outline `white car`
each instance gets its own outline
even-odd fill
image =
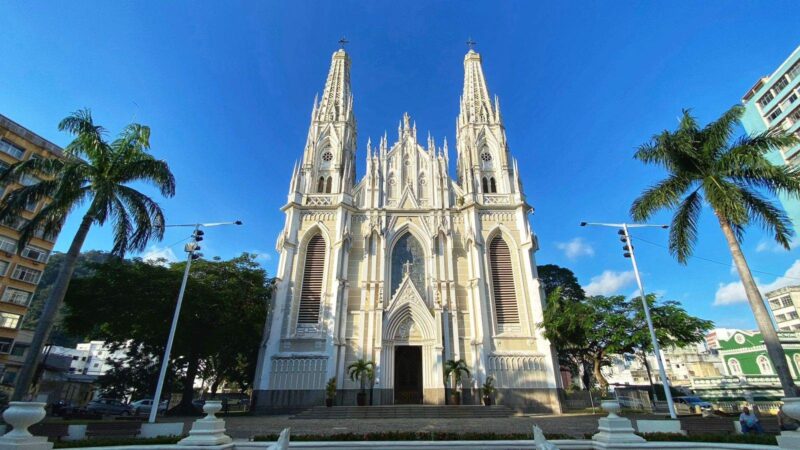
[[[149,415],[152,407],[153,401],[152,399],[141,399],[130,403],[134,415],[147,414]],[[158,414],[162,414],[162,415],[166,412],[168,404],[168,400],[164,400],[159,403],[158,410]]]

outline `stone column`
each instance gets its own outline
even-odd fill
[[[225,434],[225,424],[224,420],[216,417],[215,415],[222,408],[221,401],[209,401],[204,402],[203,411],[207,414],[204,418],[196,420],[193,424],[188,436],[177,443],[178,446],[217,446],[230,444],[233,440]]]

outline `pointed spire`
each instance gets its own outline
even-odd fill
[[[444,137],[443,146],[443,151],[445,162],[449,161],[449,151],[446,137]]]
[[[350,85],[350,59],[344,49],[340,49],[333,53],[331,63],[322,98],[319,105],[315,119],[321,120],[348,121],[352,119],[352,95]]]
[[[483,71],[480,55],[471,48],[466,55],[464,61],[464,82],[459,121],[462,125],[468,123],[480,123],[494,121],[494,114]]]

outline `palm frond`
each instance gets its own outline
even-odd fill
[[[715,121],[710,123],[704,127],[701,133],[701,141],[703,151],[712,158],[716,158],[725,151],[737,125],[738,122],[744,113],[744,107],[741,105],[734,105]]]
[[[119,183],[128,183],[138,181],[148,182],[158,188],[163,196],[167,197],[171,197],[175,195],[175,181],[174,177],[165,161],[152,158],[144,158],[119,166],[119,172],[114,175],[119,177]]]
[[[656,212],[662,209],[671,208],[675,207],[680,201],[680,199],[684,192],[691,187],[692,181],[688,179],[673,175],[649,188],[639,197],[633,202],[630,211],[631,216],[637,221],[642,221],[646,220]]]
[[[130,241],[125,251],[143,251],[149,241],[153,238],[160,240],[163,236],[165,221],[162,210],[156,202],[149,197],[127,186],[121,185],[117,187],[117,197],[133,217],[133,222],[134,230],[129,236]]]
[[[669,250],[676,258],[680,263],[685,264],[688,258],[692,253],[694,245],[697,239],[697,224],[700,213],[702,209],[702,196],[697,189],[684,199],[680,204],[673,218],[670,229],[669,244]]]
[[[744,203],[748,211],[748,216],[764,230],[773,234],[776,241],[787,250],[790,250],[790,241],[793,235],[791,222],[786,214],[781,208],[776,206],[760,195],[756,192],[742,187],[741,194]]]

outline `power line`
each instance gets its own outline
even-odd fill
[[[788,276],[784,274],[782,275],[764,271],[757,270],[750,268],[751,272],[756,273],[800,281],[800,278]],[[689,258],[702,260],[708,262],[725,266],[729,268],[733,266],[729,263],[727,263],[700,256],[695,255],[691,255]],[[660,244],[653,242],[637,236],[631,236],[638,240],[652,245],[658,247],[669,250],[669,248]]]

